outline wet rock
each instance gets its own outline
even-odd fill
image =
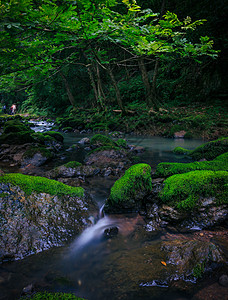
[[[90,177],[96,175],[100,173],[100,169],[92,166],[86,165],[81,165],[74,167],[69,167],[65,165],[62,165],[52,170],[47,172],[46,175],[49,178],[63,178],[82,177]]]
[[[0,235],[0,262],[17,259],[21,259],[26,256],[32,254],[48,249],[54,246],[61,246],[74,236],[82,231],[86,225],[86,220],[89,215],[89,209],[94,207],[90,198],[86,196],[75,196],[69,194],[53,195],[43,192],[31,192],[31,194],[26,194],[25,191],[11,183],[0,183],[0,189],[2,193],[0,195],[0,226],[1,230]]]
[[[104,230],[104,232],[103,236],[106,238],[112,238],[117,235],[119,230],[118,231],[118,227],[114,226],[116,227],[111,227]]]
[[[227,300],[228,290],[228,288],[220,286],[218,283],[213,283],[215,284],[211,284],[211,285],[204,288],[195,294],[192,300]]]
[[[34,288],[33,284],[31,284],[23,288],[22,292],[22,296],[29,295],[31,295],[34,290]]]
[[[162,242],[161,249],[166,252],[167,256],[166,263],[175,266],[175,271],[173,279],[178,280],[178,279],[187,280],[193,280],[202,277],[207,271],[211,271],[220,265],[225,264],[225,258],[224,254],[220,248],[216,245],[210,242],[203,241],[199,240],[178,240],[166,241]]]
[[[175,132],[174,134],[174,138],[184,138],[184,137],[186,133],[186,131],[182,130],[183,131]]]
[[[140,146],[132,145],[128,145],[128,147],[130,150],[131,151],[135,153],[141,153],[145,151],[145,148],[144,148]]]
[[[22,168],[26,166],[26,165],[41,166],[46,163],[49,159],[49,158],[45,156],[41,153],[35,153],[35,155],[33,157],[24,159],[22,160],[21,165]]]
[[[162,206],[159,212],[159,215],[161,219],[169,222],[179,222],[184,219],[189,215],[187,212],[179,211],[175,209],[174,208],[167,205],[162,205]]]
[[[130,161],[128,157],[126,152],[122,150],[117,150],[111,149],[109,150],[103,150],[90,154],[86,159],[86,165],[92,165],[97,166],[101,168],[105,168],[110,167],[115,168],[119,166],[119,164],[123,164],[125,165],[130,163]]]
[[[82,138],[78,143],[82,145],[89,144],[90,144],[90,139],[86,137],[84,138]]]
[[[220,276],[219,281],[219,283],[221,286],[228,287],[228,275],[224,274],[225,275]]]

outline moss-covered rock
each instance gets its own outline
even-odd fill
[[[100,146],[98,147],[103,146],[116,146],[115,142],[110,138],[104,135],[98,134],[97,134],[93,136],[90,141],[91,145]]]
[[[64,138],[62,134],[58,132],[54,131],[49,131],[45,132],[45,135],[48,135],[52,137],[57,141],[59,142],[63,142]]]
[[[164,182],[164,187],[160,193],[160,197],[163,202],[178,209],[188,210],[192,210],[198,206],[200,206],[200,198],[205,197],[213,197],[213,201],[215,206],[219,204],[228,204],[228,172],[224,171],[213,171],[205,170],[203,171],[194,171],[183,174],[174,175],[168,178]]]
[[[20,132],[16,132],[4,134],[4,132],[0,137],[0,144],[1,144],[20,145],[28,143],[31,143],[35,141],[31,135],[31,131],[22,131]]]
[[[115,212],[120,213],[123,211],[138,211],[142,205],[144,197],[150,193],[152,189],[151,168],[148,164],[136,164],[129,168],[121,178],[117,180],[111,189],[110,195],[106,203],[104,208],[105,212],[110,212],[108,213]]]
[[[13,174],[3,174],[0,178],[0,212],[1,217],[0,220],[0,262],[7,257],[12,257],[12,259],[20,259],[28,255],[36,253],[50,248],[56,246],[62,246],[70,239],[84,229],[86,225],[86,221],[89,216],[90,202],[91,200],[85,196],[84,191],[81,187],[71,187],[57,181],[37,176],[29,176],[15,173]]]
[[[187,163],[159,163],[157,167],[154,176],[157,177],[167,177],[175,174],[186,173],[191,171],[200,170],[211,170],[215,171],[224,170],[224,171],[228,170],[228,152],[227,152],[215,158],[214,160],[210,161],[206,161]]]
[[[0,177],[0,183],[11,184],[19,187],[24,191],[26,195],[31,195],[32,192],[41,193],[46,193],[52,195],[69,195],[81,197],[84,196],[84,192],[83,188],[79,187],[71,187],[57,181],[48,179],[43,177],[35,176],[30,176],[17,173],[10,173],[8,174],[4,174],[4,175]]]
[[[228,152],[228,138],[221,138],[214,141],[209,142],[202,145],[193,150],[188,150],[181,147],[178,147],[174,149],[174,153],[179,154],[186,154],[191,157],[195,160],[199,160],[204,158],[208,160],[211,160],[220,155],[226,152]]]
[[[69,168],[75,168],[83,165],[79,162],[77,161],[71,161],[63,165],[66,167]]]
[[[29,126],[26,125],[22,122],[16,119],[17,120],[12,120],[5,122],[4,126],[3,131],[5,134],[10,133],[21,132],[32,131]]]
[[[118,139],[116,142],[116,143],[119,147],[126,148],[127,147],[127,143],[125,139]]]

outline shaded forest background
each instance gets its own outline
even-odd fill
[[[159,105],[165,108],[171,106],[188,106],[197,103],[224,107],[227,96],[227,45],[228,41],[226,21],[227,17],[227,2],[220,0],[214,1],[204,0],[200,1],[194,0],[188,0],[182,1],[140,0],[136,2],[143,8],[150,8],[154,11],[162,14],[168,11],[176,13],[181,20],[187,16],[191,17],[193,21],[199,19],[204,19],[208,21],[191,34],[191,39],[196,41],[201,36],[208,36],[214,40],[214,49],[220,50],[217,60],[210,57],[203,57],[200,62],[188,58],[162,61],[149,59],[144,61],[149,80],[154,89]],[[27,87],[22,85],[7,91],[0,91],[0,101],[9,105],[16,103],[21,111],[27,111],[44,115],[61,116],[68,115],[73,107],[88,108],[97,107],[98,103],[94,93],[86,63],[87,57],[81,52],[78,59],[80,63],[66,65],[58,72],[47,77],[40,76],[34,85]],[[146,105],[145,92],[139,63],[130,60],[126,63],[113,65],[112,71],[119,89],[124,106],[135,107],[142,105]],[[95,64],[91,66],[95,75],[94,80],[97,87],[97,92],[103,100],[102,109],[109,107],[119,109],[115,97],[115,88],[109,74]],[[119,61],[128,59],[127,52],[108,44],[104,46],[109,57],[117,57]]]

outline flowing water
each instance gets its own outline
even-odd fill
[[[7,262],[0,265],[0,300],[13,300],[19,298],[23,287],[32,284],[39,290],[70,292],[90,300],[140,299],[188,299],[189,295],[185,293],[183,298],[183,294],[169,288],[165,282],[157,283],[155,263],[147,266],[145,270],[141,263],[149,248],[153,250],[150,254],[153,261],[162,260],[159,244],[166,234],[165,230],[157,234],[146,235],[143,229],[145,225],[144,219],[140,215],[134,214],[127,215],[103,216],[101,211],[96,213],[101,216],[98,220],[91,215],[92,225],[73,241],[64,247],[56,248],[28,257],[21,261]],[[145,137],[127,136],[128,143],[145,147],[146,151],[140,155],[140,162],[148,163],[154,168],[159,162],[168,161],[187,162],[186,157],[174,155],[171,150],[177,146],[193,149],[204,142],[200,140],[169,139],[157,137]],[[85,186],[101,208],[109,194],[110,188],[114,182],[115,178],[107,178],[97,177],[89,180]],[[75,160],[82,161],[85,156],[85,150],[65,151],[65,160]],[[65,134],[65,145],[66,149],[75,144],[85,136],[74,134]],[[118,235],[111,239],[107,239],[102,235],[105,229],[114,226],[118,228]]]

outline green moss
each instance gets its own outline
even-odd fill
[[[44,144],[43,145],[47,143],[49,143],[56,140],[54,139],[56,138],[49,136],[51,135],[46,135],[45,133],[35,132],[30,135],[33,137],[34,141],[40,144]]]
[[[205,271],[205,261],[201,263],[198,263],[193,269],[193,276],[196,278],[201,278],[203,275]]]
[[[188,154],[190,151],[191,153],[191,151],[181,147],[177,147],[172,151],[176,154]]]
[[[26,131],[24,132],[18,132],[3,134],[0,137],[0,144],[11,144],[16,145],[14,144],[22,145],[20,144],[30,143],[34,142],[34,140],[32,136],[30,131]]]
[[[116,142],[116,143],[119,147],[126,148],[127,147],[127,143],[126,140],[122,139],[118,139]]]
[[[196,170],[211,170],[215,171],[224,170],[224,171],[228,170],[228,152],[227,152],[215,158],[214,160],[210,161],[205,161],[189,163],[161,163],[157,165],[156,171],[154,175],[156,177],[167,177],[175,174],[179,174],[188,172]]]
[[[94,135],[91,139],[90,142],[92,145],[107,146],[116,146],[116,145],[113,140],[106,136],[99,134]]]
[[[60,142],[63,142],[64,138],[62,134],[58,132],[54,131],[49,131],[45,132],[45,135],[48,135],[52,137],[56,140]]]
[[[62,131],[66,132],[67,131],[72,131],[74,129],[71,127],[66,127],[62,128]]]
[[[60,182],[42,177],[25,175],[17,173],[12,173],[8,174],[4,174],[4,175],[0,177],[0,183],[11,184],[15,186],[19,186],[27,195],[29,195],[33,192],[41,193],[45,193],[53,195],[70,195],[74,196],[83,197],[84,195],[84,189],[80,187],[74,187],[68,186]]]
[[[135,197],[139,190],[143,189],[149,192],[152,190],[151,168],[149,165],[145,164],[136,164],[129,168],[121,178],[116,181],[111,189],[109,200],[111,203],[115,203],[126,202],[130,200]]]
[[[79,162],[75,161],[71,161],[63,165],[66,167],[69,168],[75,168],[83,165]]]
[[[31,297],[32,296],[25,296],[20,298],[20,300],[30,299],[31,300],[84,300],[86,299],[76,297],[74,294],[68,293],[63,293],[57,292],[59,293],[42,292],[38,292]]]
[[[15,132],[28,131],[32,131],[29,126],[25,125],[24,123],[17,119],[13,120],[10,120],[6,122],[5,122],[3,130],[4,130],[3,132],[7,134],[8,133]]]
[[[160,194],[160,197],[163,202],[173,206],[179,209],[183,209],[190,210],[197,206],[200,197],[215,197],[216,204],[228,203],[227,193],[228,189],[228,171],[215,171],[217,172],[206,170],[208,171],[194,171],[183,174],[174,175],[168,178],[164,182],[164,187]]]
[[[228,152],[228,138],[221,138],[214,141],[209,142],[202,145],[193,150],[187,150],[183,148],[181,153],[181,147],[178,147],[174,149],[174,153],[186,154],[190,156],[195,160],[199,160],[203,158],[207,159],[208,160],[214,159],[216,157],[226,152]]]
[[[37,153],[41,153],[42,155],[43,156],[47,158],[51,158],[53,157],[53,153],[49,150],[44,147],[40,147],[34,146],[35,147],[31,147],[24,153],[23,158],[31,158]]]

